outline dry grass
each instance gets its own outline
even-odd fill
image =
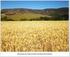
[[[20,21],[22,22],[19,21],[15,22],[17,21],[13,21],[5,22],[3,21],[1,24],[1,30],[2,28],[1,35],[1,39],[2,43],[1,47],[1,51],[7,51],[5,52],[13,51],[11,52],[16,51],[14,52],[18,51],[20,52],[24,51],[23,52],[33,51],[37,52],[35,51],[47,51],[45,52],[50,51],[55,51],[53,52],[58,51],[68,51],[69,47],[68,49],[68,21]]]

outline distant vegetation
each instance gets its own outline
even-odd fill
[[[1,21],[40,21],[45,20],[43,21],[52,20],[50,21],[55,20],[53,21],[58,20],[68,20],[69,15],[68,14],[69,9],[67,8],[61,8],[57,9],[47,9],[39,10],[25,9],[2,9],[1,12]]]

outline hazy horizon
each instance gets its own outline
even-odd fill
[[[56,8],[68,7],[69,6],[68,1],[2,1],[1,4],[1,9],[10,9],[19,8],[32,9],[43,9]]]

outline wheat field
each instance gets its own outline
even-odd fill
[[[51,51],[52,52],[69,51],[69,48],[68,37],[69,39],[68,34],[68,21],[2,21],[1,24],[1,50],[0,51],[5,52],[47,52]]]

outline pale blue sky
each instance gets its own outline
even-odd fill
[[[1,0],[4,1],[70,1],[68,0]]]
[[[68,1],[2,1],[1,3],[1,7],[2,9],[9,8],[24,8],[35,9],[39,9],[52,8],[57,8],[64,7],[68,7]]]

